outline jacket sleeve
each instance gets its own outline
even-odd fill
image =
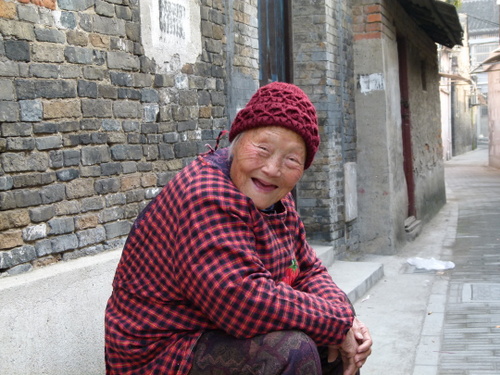
[[[317,282],[310,285],[303,279],[303,290],[296,290],[281,282],[276,283],[255,252],[255,239],[248,208],[248,201],[242,198],[236,199],[234,204],[226,204],[222,198],[216,199],[210,194],[199,193],[189,197],[186,201],[182,217],[178,219],[180,224],[177,241],[178,249],[175,261],[175,271],[177,275],[177,281],[187,300],[206,315],[217,327],[238,338],[247,338],[278,330],[295,329],[304,331],[319,345],[339,345],[352,325],[353,313],[350,305],[343,294],[335,290],[331,281],[324,279],[323,284],[328,286],[330,290],[326,293],[320,292],[321,284]],[[319,272],[312,267],[309,272]]]
[[[296,255],[297,261],[300,267],[300,272],[293,285],[294,288],[304,292],[319,296],[333,304],[349,304],[354,314],[354,308],[344,291],[340,289],[334,281],[326,268],[316,254],[313,248],[306,242],[305,230],[301,221],[299,221],[298,232],[297,236],[298,240]]]

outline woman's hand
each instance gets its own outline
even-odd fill
[[[357,353],[355,357],[355,361],[358,368],[360,368],[366,361],[368,357],[371,353],[372,339],[368,329],[357,317],[354,318],[352,329],[355,337],[359,345],[357,349]]]
[[[342,359],[343,367],[343,375],[354,375],[357,373],[358,369],[362,367],[371,353],[372,339],[367,327],[355,317],[352,328],[348,332],[345,339],[341,345],[333,346],[329,346],[328,351],[328,362],[333,362],[338,356],[340,354]]]

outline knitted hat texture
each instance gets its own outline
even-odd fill
[[[239,134],[250,129],[267,126],[282,126],[295,132],[302,137],[306,146],[307,154],[304,168],[307,169],[311,164],[318,149],[320,141],[316,112],[315,108],[305,93],[298,87],[292,84],[280,82],[273,82],[258,89],[244,108],[238,112],[232,124],[229,135],[230,142]]]

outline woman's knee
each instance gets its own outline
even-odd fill
[[[321,364],[319,355],[316,345],[310,337],[301,331],[277,331],[247,339],[240,340],[218,331],[214,331],[203,335],[195,349],[194,362],[191,374],[210,374],[216,369],[219,374],[251,374],[274,375],[312,375],[321,374]]]
[[[284,375],[293,374],[299,375],[302,374],[321,374],[321,364],[319,354],[315,342],[306,334],[300,331],[295,331],[280,331],[271,333],[267,335],[266,339],[269,343],[268,347],[271,346],[271,342],[276,341],[275,350],[279,350],[282,357],[282,361],[283,367],[280,373]]]

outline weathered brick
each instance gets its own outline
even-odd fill
[[[52,250],[52,252],[58,253],[70,250],[76,249],[78,246],[78,239],[77,235],[73,234],[67,234],[69,235],[65,235],[59,236],[51,240]]]
[[[23,244],[22,234],[22,230],[7,230],[9,231],[4,231],[0,233],[0,249],[10,249]],[[1,265],[0,268],[2,268]]]
[[[121,36],[125,36],[125,21],[120,19],[114,19],[114,22],[109,22],[109,18],[100,16],[98,15],[82,14],[80,24],[83,28],[87,28],[88,31],[92,31],[103,34],[108,35]],[[89,24],[91,26],[89,29]]]
[[[9,151],[26,151],[33,150],[35,145],[35,142],[33,138],[19,138],[15,137],[17,138],[8,138],[7,141],[6,149]]]
[[[121,99],[141,100],[141,95],[140,91],[136,89],[124,88],[120,88],[117,90],[118,94],[118,98]]]
[[[5,252],[0,252],[0,269],[4,269],[11,268],[20,264],[30,262],[36,258],[36,252],[34,246],[28,245],[24,245]],[[0,245],[2,242],[0,240]]]
[[[97,98],[97,85],[95,82],[80,80],[78,82],[78,94],[80,97]]]
[[[118,175],[122,173],[122,167],[121,163],[115,162],[111,162],[109,163],[105,163],[101,164],[101,175],[103,176]]]
[[[128,71],[133,71],[139,70],[140,66],[140,62],[138,57],[131,54],[119,51],[114,52],[108,52],[107,54],[108,68],[113,69],[118,69]]]
[[[14,188],[25,188],[49,184],[55,181],[55,174],[52,172],[47,172],[45,173],[30,173],[18,175],[13,176],[13,182]]]
[[[48,167],[49,163],[49,159],[47,155],[40,153],[20,154],[22,153],[4,153],[0,154],[0,158],[2,161],[5,172],[17,172],[40,171],[45,171]]]
[[[111,83],[118,86],[131,87],[134,85],[133,77],[132,74],[128,73],[118,72],[111,71],[110,73]]]
[[[92,80],[103,80],[105,76],[105,71],[102,69],[97,67],[89,66],[85,66],[83,69],[83,76],[85,79]]]
[[[66,40],[65,33],[60,30],[52,28],[47,28],[40,26],[35,26],[35,31],[34,29],[36,39],[41,42],[59,43],[60,44],[65,43]]]
[[[105,118],[112,117],[112,109],[113,103],[111,100],[103,99],[82,99],[81,103],[82,109],[82,113],[84,117],[90,117]]]
[[[88,146],[81,149],[81,160],[83,165],[92,165],[110,161],[110,152],[107,146]]]
[[[27,210],[16,209],[12,211],[6,211],[0,212],[0,230],[4,230],[9,229],[23,227],[30,223],[30,216]]]
[[[66,194],[68,199],[77,199],[94,195],[94,183],[92,179],[86,178],[74,180],[66,183]]]
[[[47,237],[47,230],[46,226],[43,222],[42,224],[35,225],[27,227],[22,230],[22,236],[25,242],[30,242]]]
[[[34,25],[30,23],[21,21],[0,19],[0,33],[3,35],[8,35],[13,38],[28,41],[32,41],[35,39],[34,34]]]
[[[95,0],[58,0],[57,3],[60,9],[71,11],[83,11],[95,5]]]
[[[50,101],[44,101],[43,104],[44,115],[43,116],[46,120],[66,118],[77,118],[82,115],[80,102],[77,100],[52,100]]]
[[[75,29],[77,25],[76,17],[75,13],[63,11],[60,16],[56,23],[62,28],[69,29]]]
[[[84,32],[77,30],[69,30],[66,34],[66,36],[68,44],[82,47],[86,47],[89,43],[88,34]]]
[[[69,132],[76,132],[81,129],[80,128],[80,122],[78,121],[65,121],[57,124],[57,131],[62,133]]]
[[[52,219],[48,221],[49,229],[48,234],[53,235],[57,235],[70,233],[74,231],[75,227],[73,218],[69,217],[58,217]]]
[[[106,235],[104,227],[96,227],[98,228],[89,229],[78,232],[77,234],[79,242],[79,246],[82,247],[95,244],[103,241],[106,240]]]
[[[175,156],[174,149],[172,145],[166,144],[161,144],[160,143],[159,148],[160,159],[165,160],[173,159]]]
[[[19,105],[17,102],[11,101],[0,101],[0,122],[14,122],[19,121],[20,114],[19,111]]]
[[[0,176],[0,190],[9,190],[12,188],[13,184],[13,180],[11,176]]]
[[[116,178],[106,178],[108,179],[103,179],[95,181],[95,190],[97,194],[101,194],[103,195],[111,193],[115,193],[119,191],[120,189],[120,180]]]
[[[82,199],[80,203],[81,203],[81,212],[94,211],[104,208],[104,201],[102,197],[98,196],[94,197],[91,197]]]
[[[81,129],[84,130],[99,130],[101,126],[102,120],[92,119],[82,119],[80,123],[81,123]]]
[[[144,105],[143,106],[143,121],[146,122],[155,122],[158,120],[159,110],[159,105],[155,103],[149,103]]]
[[[77,93],[77,86],[76,82],[64,80],[35,80],[35,86],[36,96],[46,98],[52,99],[59,98],[75,98]]]
[[[137,118],[141,116],[141,106],[138,102],[124,101],[115,101],[113,104],[113,112],[116,118],[123,118],[130,119]]]
[[[35,61],[42,62],[61,63],[65,61],[64,48],[62,45],[55,45],[48,43],[42,44],[33,44],[32,49],[32,60]]]
[[[88,64],[88,65],[92,64],[94,55],[92,49],[85,48],[81,47],[72,47],[70,46],[65,48],[64,53],[65,58],[69,63],[82,64]]]
[[[44,187],[40,190],[40,194],[41,198],[43,204],[49,204],[61,201],[66,198],[66,188],[64,184],[55,184]]]
[[[115,194],[109,194],[105,196],[106,207],[111,207],[117,205],[122,205],[126,204],[126,198],[125,194],[121,193],[117,193]]]
[[[60,135],[55,135],[53,136],[49,136],[37,138],[35,140],[37,149],[41,151],[46,150],[60,148],[62,147],[62,139]]]
[[[27,21],[32,23],[37,24],[40,22],[40,18],[37,9],[32,7],[19,7],[18,10],[18,16],[19,20],[23,21]]]
[[[12,60],[29,62],[31,58],[30,55],[30,47],[29,42],[22,40],[5,40],[4,43],[5,49],[5,53],[8,58]]]
[[[61,65],[57,68],[59,68],[59,77],[62,79],[72,79],[81,78],[82,74],[82,67],[75,65]]]
[[[97,214],[93,213],[92,214],[88,214],[76,216],[74,219],[75,228],[78,230],[93,228],[97,227],[99,223],[99,218]]]
[[[126,160],[139,160],[143,157],[142,145],[115,145],[110,148],[112,159],[117,161]]]
[[[70,181],[75,179],[76,178],[80,177],[80,173],[78,169],[67,169],[59,171],[56,173],[58,180],[63,181]]]
[[[14,191],[14,196],[15,202],[17,207],[24,207],[37,206],[41,204],[42,200],[40,194],[38,190],[33,190],[23,189]]]
[[[131,7],[116,5],[116,14],[118,18],[126,20],[132,20],[132,12],[130,8]]]
[[[111,17],[115,16],[115,8],[113,4],[104,1],[98,0],[97,0],[95,5],[95,9],[96,13],[102,16]]]
[[[92,46],[103,49],[109,49],[110,47],[110,36],[100,34],[96,33],[92,33],[90,34],[89,35],[89,40],[92,45]]]
[[[19,102],[21,113],[21,120],[28,122],[34,122],[41,121],[43,116],[43,109],[42,104],[40,100],[21,100]]]
[[[141,89],[141,102],[154,103],[158,103],[159,101],[159,95],[157,90],[148,88],[143,88],[145,89]]]
[[[33,77],[40,78],[51,78],[55,79],[59,77],[59,66],[50,64],[31,64],[30,67],[30,73]]]
[[[55,209],[52,205],[50,206],[46,206],[36,207],[29,210],[29,218],[30,218],[32,222],[37,223],[44,222],[50,219],[55,216]]]
[[[19,63],[11,61],[0,61],[0,76],[18,77],[19,75]]]
[[[107,208],[99,212],[99,221],[102,223],[106,223],[123,219],[124,215],[124,209],[121,207],[114,207],[110,208]]]
[[[121,122],[117,120],[107,119],[106,119],[102,121],[102,129],[106,131],[119,131],[122,129]]]
[[[97,90],[98,97],[108,99],[114,99],[118,98],[118,92],[117,88],[111,85],[105,84],[102,84],[98,85]]]
[[[3,0],[1,1],[0,2],[0,18],[11,19],[15,19],[17,14],[16,11],[16,4],[11,2],[7,2]]]
[[[49,166],[52,168],[59,168],[63,167],[63,154],[61,150],[54,150],[49,152]]]
[[[42,239],[44,240],[37,241],[35,244],[35,250],[38,257],[42,257],[46,255],[48,255],[52,253],[52,244],[50,239]]]
[[[10,80],[4,79],[0,79],[0,100],[5,100],[9,101],[10,100],[14,100],[14,86],[12,81]]]
[[[64,150],[63,152],[63,156],[64,166],[68,167],[69,166],[78,166],[80,163],[80,151],[78,150]]]

